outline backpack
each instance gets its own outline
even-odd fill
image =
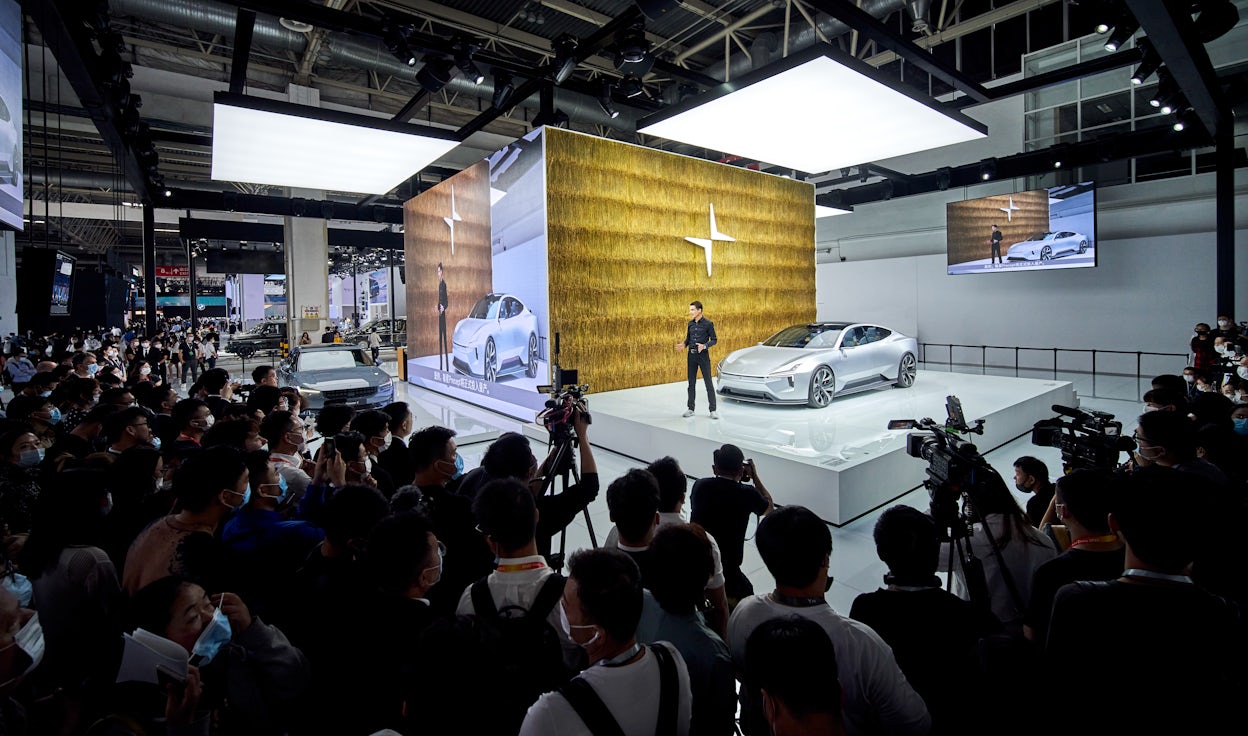
[[[546,579],[529,610],[512,604],[499,610],[495,605],[485,577],[470,587],[475,616],[490,631],[493,650],[489,655],[493,665],[491,681],[506,684],[491,694],[491,708],[496,711],[495,723],[506,724],[508,733],[518,732],[528,708],[544,693],[557,689],[567,681],[571,674],[564,663],[562,639],[546,619],[561,598],[566,581],[562,575],[554,574]]]
[[[624,731],[601,698],[585,680],[578,676],[559,688],[558,692],[564,697],[594,736],[624,736]],[[660,700],[655,732],[656,736],[675,736],[678,730],[679,676],[672,653],[662,644],[645,645],[656,657],[660,672]]]

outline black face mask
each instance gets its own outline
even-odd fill
[[[833,576],[829,574],[825,582],[825,594],[830,591],[833,583]]]

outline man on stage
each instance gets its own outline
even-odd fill
[[[439,292],[437,308],[439,319],[439,365],[441,370],[445,364],[444,370],[450,370],[450,359],[447,344],[446,310],[448,306],[447,288],[444,278],[443,267],[440,262],[437,267],[437,272],[439,280]]]
[[[991,225],[992,231],[990,239],[992,264],[1000,262],[1003,263],[1001,252],[1001,243],[1003,238],[1003,234],[999,229],[997,224]]]
[[[688,380],[688,398],[687,411],[682,415],[689,418],[694,414],[696,391],[696,378],[700,367],[708,396],[711,419],[718,419],[716,408],[716,396],[712,382],[709,348],[715,345],[717,341],[713,323],[703,317],[703,309],[701,301],[692,301],[689,308],[690,319],[685,340],[677,345],[677,350],[687,350]]]

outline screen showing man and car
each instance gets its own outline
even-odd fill
[[[947,203],[947,239],[948,271],[950,275],[1023,270],[1043,270],[1096,267],[1095,182],[1085,182],[1077,184],[1057,186],[1046,189]]]

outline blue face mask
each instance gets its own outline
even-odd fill
[[[200,658],[196,665],[201,667],[211,662],[225,644],[231,640],[232,632],[229,621],[221,609],[217,608],[214,612],[211,620],[201,633],[193,647],[192,654]]]
[[[456,471],[452,477],[452,480],[460,478],[463,474],[464,468],[464,461],[461,455],[457,454],[455,462]]]
[[[46,398],[51,396],[51,391],[44,391],[37,395],[42,398]]]
[[[162,446],[162,442],[161,437],[153,436],[150,443],[153,449],[160,452]]]
[[[236,506],[231,507],[232,512],[236,512],[247,506],[250,500],[251,494],[250,485],[244,489],[241,502]],[[230,492],[230,496],[237,495],[236,493]]]
[[[1234,431],[1241,436],[1248,436],[1248,417],[1233,418]]]
[[[288,491],[288,484],[286,478],[279,474],[278,477],[279,479],[277,484],[261,484],[260,489],[269,488],[275,485],[279,486],[279,494],[275,496],[267,494],[262,490],[260,492],[262,497],[269,498],[280,504],[286,499]]]
[[[62,419],[62,414],[59,408],[55,407],[52,407],[49,413],[49,423],[54,425],[59,423]]]
[[[99,363],[87,364],[87,371],[89,376],[93,376],[98,373],[100,367]]]
[[[36,466],[44,459],[45,451],[43,448],[37,448],[24,451],[20,453],[19,458],[18,465],[27,468]]]

